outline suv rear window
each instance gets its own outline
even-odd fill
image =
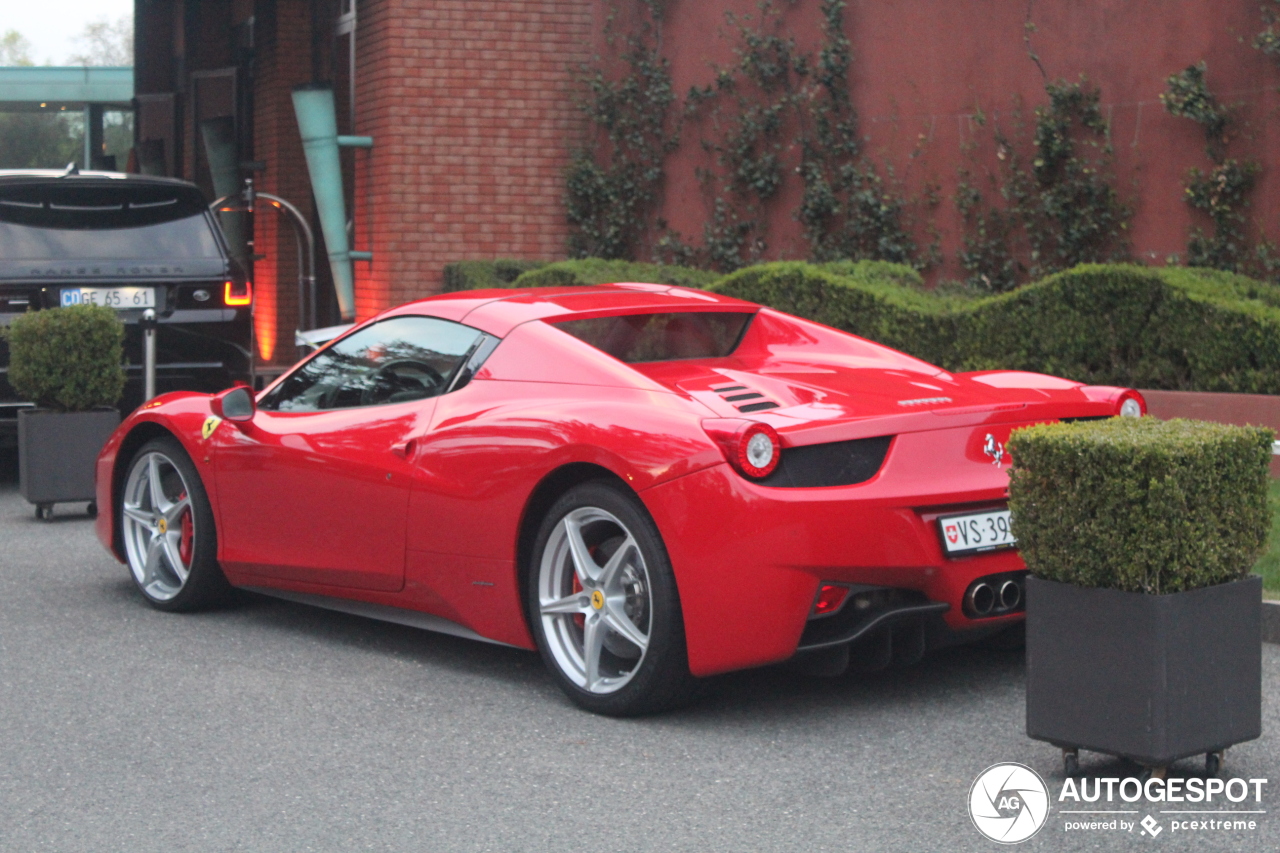
[[[553,322],[554,326],[626,363],[656,362],[673,360],[724,357],[730,355],[737,346],[754,314],[738,312],[678,312],[635,314]]]
[[[47,183],[5,187],[0,194],[0,257],[17,261],[114,260],[151,258],[184,259],[219,258],[223,256],[204,205],[188,193],[164,187],[51,185]]]

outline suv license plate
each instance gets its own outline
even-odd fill
[[[1009,509],[977,513],[940,517],[937,521],[944,552],[948,555],[954,555],[1012,547],[1017,543],[1011,531]]]
[[[143,309],[156,307],[155,289],[150,287],[119,287],[115,288],[74,288],[61,290],[61,305],[65,307],[74,305],[89,304],[119,309]]]

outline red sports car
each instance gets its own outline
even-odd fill
[[[677,286],[622,284],[612,286],[452,293],[406,304],[367,321],[304,360],[255,398],[243,386],[219,394],[173,393],[154,399],[128,417],[103,450],[97,466],[98,534],[155,607],[177,611],[209,606],[233,586],[539,652],[568,696],[585,708],[611,715],[668,708],[690,695],[698,677],[805,656],[827,671],[916,660],[928,647],[987,636],[1022,620],[1024,568],[1008,526],[1006,441],[1012,428],[1036,422],[1143,414],[1146,405],[1138,392],[1019,372],[951,373],[864,339],[750,303]]]

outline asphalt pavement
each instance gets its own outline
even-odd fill
[[[677,713],[628,721],[596,717],[577,710],[555,688],[536,655],[246,594],[230,608],[198,615],[169,615],[148,608],[120,565],[98,545],[82,505],[59,505],[54,521],[41,523],[17,493],[12,457],[0,457],[0,851],[554,851],[995,851],[1005,848],[980,836],[967,813],[968,792],[977,774],[997,762],[1021,762],[1040,773],[1055,799],[1063,781],[1059,752],[1024,732],[1024,666],[1020,652],[959,649],[934,654],[917,666],[871,675],[816,680],[778,666],[714,679],[701,703]],[[1017,848],[1029,850],[1280,850],[1280,646],[1264,646],[1264,736],[1228,751],[1223,777],[1269,778],[1253,830],[1177,832],[1157,804],[1139,806],[1162,823],[1158,835],[1102,830],[1069,831],[1056,801],[1043,831]],[[1134,776],[1132,765],[1086,752],[1081,769],[1089,776]],[[1174,776],[1201,775],[1199,761],[1176,764]]]

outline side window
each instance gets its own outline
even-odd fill
[[[450,388],[463,364],[489,337],[470,327],[437,318],[417,316],[401,316],[378,322],[349,336],[316,355],[284,380],[260,405],[264,409],[291,412],[317,411],[404,402],[437,396]]]

